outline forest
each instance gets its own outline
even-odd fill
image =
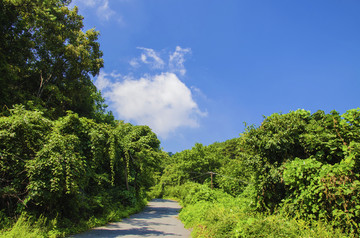
[[[99,33],[94,29],[84,31],[83,18],[76,7],[69,9],[69,0],[1,0],[0,5],[0,175],[0,237],[63,237],[120,219],[141,210],[149,199],[162,197],[175,199],[181,202],[183,208],[180,213],[180,218],[188,228],[193,228],[192,237],[359,237],[360,207],[360,108],[351,109],[342,114],[335,111],[328,113],[320,110],[314,113],[301,109],[284,114],[275,113],[265,118],[260,126],[246,125],[245,131],[236,138],[206,146],[196,143],[193,148],[174,154],[163,151],[156,134],[147,126],[133,125],[114,118],[99,90],[94,86],[92,78],[97,76],[104,65],[98,39]]]

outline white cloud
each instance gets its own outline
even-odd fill
[[[104,21],[108,21],[111,19],[116,18],[118,23],[124,26],[124,22],[123,17],[118,14],[110,7],[110,3],[109,0],[73,0],[69,6],[72,8],[74,6],[79,6],[80,8],[89,9],[93,9],[96,11],[96,15],[100,20]]]
[[[109,1],[107,0],[102,0],[100,4],[97,9],[97,16],[102,19],[108,21],[115,13],[109,6]]]
[[[163,68],[165,64],[163,60],[160,58],[159,53],[152,49],[141,47],[137,47],[138,49],[143,50],[143,52],[140,57],[140,61],[145,64],[149,65],[154,69],[161,69]]]
[[[181,127],[189,127],[193,128],[199,126],[198,121],[199,118],[207,115],[200,111],[197,104],[193,99],[191,90],[173,73],[168,72],[152,76],[135,79],[127,77],[118,78],[116,82],[110,83],[111,74],[101,73],[94,84],[102,86],[106,85],[106,89],[103,94],[105,98],[109,101],[112,109],[120,119],[128,120],[132,120],[139,124],[149,125],[160,137],[166,138],[172,132]]]
[[[186,71],[185,66],[184,68],[185,56],[186,54],[191,53],[191,49],[190,48],[186,48],[184,49],[179,46],[177,46],[175,52],[171,53],[169,59],[169,67],[172,72],[177,72],[181,74],[181,75],[185,75]]]
[[[97,78],[95,82],[95,87],[96,85],[97,89],[101,91],[109,87],[111,83],[110,82],[108,78],[107,79],[108,74],[107,74],[102,71],[101,71]]]
[[[77,0],[77,2],[80,2],[86,6],[90,7],[94,7],[96,4],[97,0]]]
[[[193,91],[195,95],[199,96],[203,99],[208,100],[207,96],[198,88],[194,86],[191,86],[191,90]]]
[[[135,59],[131,59],[129,63],[133,68],[137,68],[141,65],[140,64],[137,59],[133,58]]]
[[[165,61],[161,58],[167,58],[162,56],[161,52],[158,52],[153,49],[141,47],[137,47],[137,49],[143,50],[140,56],[136,58],[130,59],[129,64],[134,68],[138,68],[142,65],[147,65],[153,70],[159,69],[167,72],[171,72],[183,76],[187,73],[184,65],[185,61],[185,56],[192,53],[190,48],[182,48],[179,46],[177,46],[174,52],[169,52],[167,57],[169,58]]]
[[[121,74],[117,74],[114,72],[113,72],[109,74],[104,72],[105,71],[100,71],[100,72],[96,79],[94,83],[97,88],[97,89],[101,91],[106,90],[110,87],[111,87],[113,83],[108,79],[110,78],[121,78],[122,76]]]
[[[119,119],[150,126],[156,134],[164,138],[179,128],[184,127],[194,128],[199,126],[199,119],[207,114],[201,111],[194,99],[194,93],[195,97],[200,95],[206,97],[199,88],[193,87],[189,88],[178,78],[187,72],[184,65],[185,59],[185,55],[191,53],[191,49],[177,46],[174,52],[156,51],[150,48],[138,47],[141,51],[140,56],[136,57],[129,61],[130,65],[135,68],[137,73],[141,72],[142,77],[135,77],[133,71],[129,74],[125,75],[101,72],[94,82],[98,89],[101,90],[111,109]],[[141,69],[140,66],[148,66],[147,70]]]

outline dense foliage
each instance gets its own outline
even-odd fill
[[[98,74],[103,65],[102,54],[97,40],[99,33],[93,29],[83,32],[83,18],[77,12],[77,8],[68,9],[69,0],[1,0],[0,5],[0,227],[0,235],[19,237],[27,233],[35,233],[44,236],[62,236],[78,230],[68,228],[81,223],[86,228],[120,218],[142,208],[145,191],[152,187],[152,194],[158,196],[171,196],[180,199],[185,207],[180,216],[187,226],[194,227],[194,236],[214,237],[358,237],[360,218],[360,109],[352,109],[341,115],[335,111],[328,114],[321,111],[312,114],[304,109],[284,114],[274,114],[265,118],[260,127],[248,126],[240,137],[207,146],[197,144],[191,149],[170,156],[160,150],[160,142],[148,126],[135,126],[115,120],[111,113],[106,111],[104,100],[90,78]]]
[[[107,112],[104,100],[90,78],[96,76],[103,66],[102,53],[97,40],[99,33],[93,29],[83,31],[83,17],[78,15],[77,8],[68,8],[70,0],[2,0],[0,4],[0,157],[0,230],[0,235],[20,237],[35,232],[37,236],[61,236],[123,217],[140,209],[144,204],[145,190],[154,185],[161,168],[161,161],[168,156],[160,150],[160,142],[148,126],[135,126],[114,120],[111,112]]]
[[[251,200],[245,196],[240,196],[234,197],[224,192],[220,189],[215,189],[211,190],[208,185],[201,185],[198,183],[188,182],[181,185],[168,187],[164,192],[165,196],[175,197],[181,201],[184,207],[180,214],[180,218],[184,223],[186,227],[193,228],[192,233],[193,237],[251,237],[255,238],[260,237],[271,237],[275,238],[282,237],[315,237],[328,238],[347,237],[338,229],[334,229],[331,225],[320,222],[311,225],[306,221],[298,218],[294,218],[288,214],[279,212],[271,214],[267,213],[260,213],[250,206]]]
[[[64,0],[1,0],[0,6],[0,111],[5,111],[13,105],[22,103],[30,108],[42,109],[52,119],[66,115],[66,110],[72,110],[80,115],[101,120],[111,120],[112,115],[104,114],[104,101],[91,80],[90,76],[96,76],[103,65],[102,54],[97,40],[99,33],[93,29],[83,32],[82,16],[77,14],[77,8],[69,9],[67,6],[70,1]]]
[[[246,202],[246,205],[236,205],[241,207],[245,206],[247,211],[251,211],[254,216],[274,218],[280,212],[300,221],[311,224],[320,229],[320,224],[326,224],[340,230],[350,236],[358,236],[360,232],[358,225],[360,221],[360,163],[360,109],[352,109],[341,115],[335,111],[327,114],[320,110],[313,114],[304,110],[299,110],[284,114],[274,114],[265,118],[260,127],[248,126],[246,130],[240,137],[221,143],[215,143],[208,146],[196,145],[191,149],[176,154],[171,157],[171,162],[165,169],[161,181],[153,191],[161,195],[171,195],[179,198],[187,204],[186,199],[178,195],[175,188],[185,186],[189,182],[205,184],[210,188],[210,182],[215,187],[232,196],[233,204]],[[199,218],[190,218],[199,220],[194,224],[200,226],[205,224],[210,215],[205,213]],[[215,202],[207,194],[207,201],[216,204],[211,207],[217,211],[214,206],[225,206],[226,202]],[[225,236],[234,236],[234,228],[240,224],[228,224],[229,233]],[[193,216],[201,216],[188,210],[199,209],[196,204],[192,204],[192,209],[185,207],[185,211]],[[293,237],[301,235],[297,230]],[[253,237],[248,234],[239,237]],[[214,176],[212,183],[210,174]],[[279,236],[288,237],[284,234]]]
[[[118,122],[114,125],[96,123],[94,120],[82,117],[70,112],[65,116],[54,121],[44,117],[41,112],[24,110],[24,106],[16,106],[10,112],[10,116],[0,118],[0,201],[1,213],[10,218],[25,212],[39,217],[44,214],[49,218],[59,217],[63,221],[75,222],[95,216],[100,216],[105,212],[114,207],[135,206],[144,196],[144,191],[155,184],[155,174],[160,172],[160,164],[166,154],[159,149],[159,141],[154,133],[146,126],[135,126]]]

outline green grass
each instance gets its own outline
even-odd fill
[[[182,209],[180,214],[180,218],[184,223],[187,228],[193,228],[192,237],[217,237],[221,238],[226,237],[239,237],[254,238],[258,237],[275,238],[281,237],[296,238],[300,237],[307,238],[329,238],[352,237],[342,233],[341,231],[319,221],[310,223],[300,219],[296,219],[282,214],[264,214],[252,211],[237,203],[237,199],[234,198],[233,201],[210,202],[206,201],[200,201],[194,204],[189,205]]]
[[[351,234],[344,234],[340,229],[336,229],[332,226],[321,221],[307,221],[296,218],[296,212],[293,214],[288,214],[281,210],[272,214],[261,213],[256,211],[251,205],[251,200],[245,197],[233,197],[219,190],[212,190],[205,185],[201,185],[192,183],[188,183],[181,186],[176,186],[167,188],[161,193],[165,196],[178,198],[183,206],[179,216],[186,228],[192,228],[192,237],[200,237],[227,238],[225,237],[252,238],[262,237],[271,238],[279,238],[283,237],[292,238],[334,238],[357,237]]]
[[[54,219],[48,219],[43,216],[36,218],[25,213],[19,216],[15,221],[11,221],[7,218],[1,217],[0,223],[2,223],[2,230],[0,230],[0,238],[30,238],[47,237],[52,238],[63,237],[74,234],[83,232],[95,227],[104,225],[110,222],[119,221],[123,218],[127,217],[132,214],[139,212],[143,209],[146,204],[147,200],[139,200],[134,207],[113,207],[106,209],[102,216],[93,216],[86,220],[81,220],[75,224],[74,222],[67,219],[56,218]]]

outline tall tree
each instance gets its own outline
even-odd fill
[[[37,108],[45,108],[52,117],[64,116],[67,110],[75,111],[80,115],[94,118],[97,113],[102,111],[104,106],[103,101],[91,79],[91,75],[96,76],[103,65],[102,54],[100,47],[97,41],[99,33],[93,29],[83,32],[83,17],[79,15],[76,7],[69,9],[68,5],[71,1],[63,0],[1,0],[0,5],[0,92],[0,104],[2,108],[10,107],[14,104],[32,101]]]

